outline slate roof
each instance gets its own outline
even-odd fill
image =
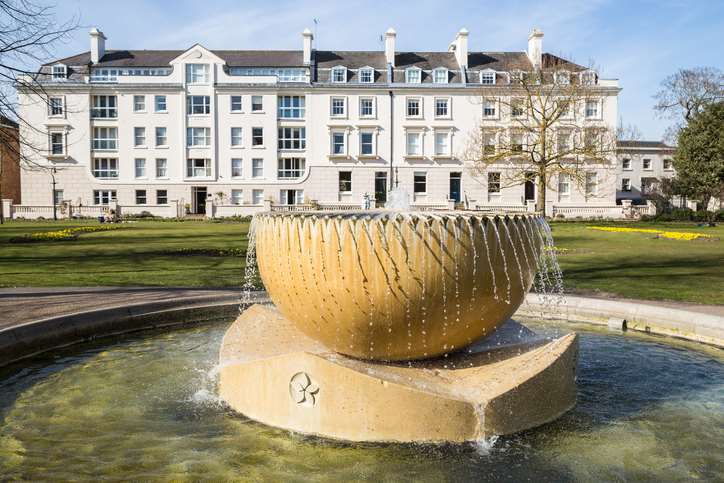
[[[640,148],[654,148],[675,150],[676,147],[667,145],[663,142],[659,141],[652,141],[630,140],[619,140],[617,144],[619,148],[627,148],[631,149]]]

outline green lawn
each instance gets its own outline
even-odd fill
[[[32,232],[56,230],[60,228],[98,224],[92,221],[78,222],[14,222],[0,226],[0,286],[89,286],[100,285],[238,287],[242,280],[248,223],[233,222],[215,223],[198,221],[176,222],[141,221],[122,225],[115,231],[82,234],[74,241],[9,244],[8,239]],[[557,222],[552,225],[567,288],[571,292],[714,304],[724,304],[724,227],[698,227],[692,223],[644,223],[632,224]],[[714,236],[713,240],[684,241],[655,238],[653,234],[598,232],[585,227],[604,224],[612,226],[652,228],[668,230],[701,232]],[[235,249],[235,254],[214,252]],[[195,250],[190,255],[179,250]]]

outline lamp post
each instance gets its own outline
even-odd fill
[[[54,166],[51,171],[52,187],[52,193],[51,200],[53,207],[53,217],[56,222],[57,220],[57,215],[56,192],[56,180],[55,176],[56,172],[56,168]]]

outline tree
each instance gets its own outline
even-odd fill
[[[711,198],[717,198],[721,201],[724,196],[724,101],[719,101],[705,106],[699,111],[692,115],[687,124],[679,133],[678,140],[678,148],[673,159],[674,167],[677,173],[676,180],[676,185],[680,194],[700,199],[704,207],[708,206]]]
[[[65,41],[78,25],[75,17],[63,22],[58,22],[55,18],[53,7],[44,5],[33,0],[0,0],[0,118],[6,118],[19,124],[21,133],[17,142],[10,142],[7,136],[3,136],[0,140],[8,151],[16,151],[18,161],[23,169],[40,170],[49,171],[53,168],[39,163],[25,154],[33,152],[47,154],[48,146],[40,145],[33,139],[42,138],[42,127],[32,125],[25,121],[21,114],[15,88],[22,88],[37,95],[45,102],[49,102],[41,83],[35,82],[37,73],[32,67],[47,61],[58,43]],[[0,213],[0,223],[3,221]]]
[[[536,211],[545,212],[547,191],[553,178],[566,177],[580,187],[585,187],[592,169],[603,167],[610,169],[615,166],[616,131],[601,121],[582,124],[580,118],[586,108],[600,110],[599,98],[594,96],[596,92],[595,75],[593,71],[580,69],[574,70],[543,70],[518,74],[511,79],[511,85],[506,87],[506,91],[493,95],[483,91],[480,95],[484,116],[486,109],[499,109],[510,116],[511,122],[508,126],[490,125],[484,119],[470,132],[461,158],[472,163],[472,168],[479,176],[487,173],[492,165],[502,165],[500,182],[502,186],[521,185],[535,176],[537,187]]]

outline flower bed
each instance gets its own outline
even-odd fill
[[[9,240],[10,243],[28,243],[50,241],[75,241],[79,235],[85,233],[90,233],[114,230],[122,227],[114,225],[99,225],[97,226],[87,226],[67,228],[60,230],[27,234]]]
[[[683,232],[667,231],[655,229],[637,228],[615,227],[593,226],[587,226],[588,229],[611,232],[632,233],[648,233],[657,235],[657,237],[679,240],[694,240],[700,238],[714,238],[710,235],[691,232]]]

